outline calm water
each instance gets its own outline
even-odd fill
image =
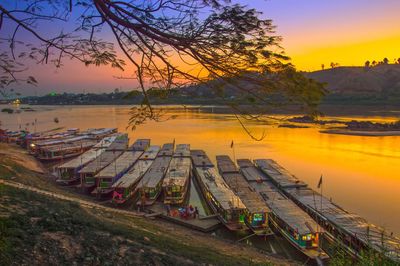
[[[297,129],[285,128],[278,128],[276,124],[251,123],[248,128],[256,135],[261,135],[265,129],[266,137],[261,141],[254,141],[244,131],[233,115],[214,112],[213,108],[195,109],[171,108],[169,115],[174,114],[176,118],[161,123],[149,122],[141,126],[135,131],[128,131],[132,143],[137,138],[151,138],[154,145],[176,140],[176,143],[190,143],[192,149],[204,149],[214,161],[215,155],[226,154],[240,158],[272,158],[303,180],[312,188],[316,188],[319,178],[323,173],[323,194],[329,197],[346,209],[359,214],[372,222],[382,226],[400,236],[400,137],[367,137],[321,134],[318,127]],[[121,131],[125,131],[129,115],[129,106],[105,106],[51,107],[35,106],[36,112],[23,112],[11,115],[0,113],[0,120],[5,128],[12,129],[25,128],[27,123],[31,123],[37,119],[37,131],[63,126],[84,128],[97,127],[116,127]],[[366,119],[378,121],[393,121],[397,117],[359,117],[356,119]],[[230,146],[233,139],[235,155]],[[59,120],[58,125],[53,121],[56,116]],[[344,120],[353,119],[349,117],[339,117]],[[34,130],[34,126],[29,125],[27,129]]]

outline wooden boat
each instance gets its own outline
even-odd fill
[[[95,176],[104,168],[110,164],[120,156],[127,148],[128,143],[128,139],[127,134],[121,134],[116,137],[114,142],[102,153],[94,160],[89,163],[78,172],[81,182],[80,186],[87,192],[91,192],[96,186],[96,180]]]
[[[141,151],[125,151],[115,160],[110,164],[103,169],[95,176],[96,180],[96,188],[92,191],[92,195],[96,195],[98,197],[105,197],[109,196],[114,190],[111,186],[122,177],[133,165],[139,158],[143,152]]]
[[[154,160],[149,159],[145,160],[139,159],[127,173],[122,176],[119,180],[112,185],[113,190],[112,201],[118,204],[123,204],[132,198],[136,194],[137,190],[137,185],[141,179],[150,167]]]
[[[279,185],[280,191],[283,193],[318,222],[320,226],[324,228],[326,237],[324,239],[332,240],[333,244],[340,247],[350,255],[358,259],[362,253],[366,251],[373,251],[383,254],[395,263],[400,263],[400,257],[399,249],[400,245],[400,238],[390,234],[382,228],[369,222],[356,214],[348,212],[319,193],[307,187],[307,185],[274,161],[269,159],[254,160],[256,164],[262,171],[270,176],[273,183]]]
[[[321,238],[324,231],[310,216],[290,200],[283,194],[279,190],[269,179],[269,178],[252,164],[250,165],[248,160],[244,161],[238,161],[238,164],[243,175],[246,179],[251,187],[260,194],[270,210],[269,215],[269,222],[271,227],[272,227],[288,240],[294,247],[310,258],[316,260],[328,258],[327,256],[319,247],[319,241]]]
[[[37,153],[37,158],[42,161],[51,161],[62,160],[80,155],[94,146],[98,142],[95,140],[82,140],[71,143],[67,143],[58,145],[46,146],[39,149]]]
[[[83,135],[87,135],[90,139],[94,139],[99,140],[112,134],[117,133],[117,128],[96,128],[94,129],[89,129],[81,133]]]
[[[235,164],[228,156],[224,155],[216,156],[218,170],[225,181],[233,191],[242,201],[246,208],[245,213],[245,222],[248,227],[257,235],[271,235],[272,232],[268,224],[268,218],[270,211],[266,204],[259,194],[251,188],[248,183],[244,177],[239,171]]]
[[[150,145],[150,139],[138,139],[133,143],[132,147],[131,145],[132,150],[139,151],[145,151]]]
[[[167,143],[165,144],[164,144],[158,154],[158,156],[167,156],[171,157],[173,155],[174,151],[174,143]]]
[[[49,140],[40,141],[35,143],[31,143],[29,146],[29,152],[31,155],[35,155],[39,154],[41,149],[47,148],[51,146],[61,145],[63,144],[72,143],[85,140],[89,140],[88,136],[84,135],[80,136],[62,135],[58,138],[57,138]]]
[[[78,172],[80,170],[87,164],[95,159],[103,153],[117,138],[118,134],[115,134],[108,137],[103,138],[102,140],[95,145],[88,151],[73,159],[67,162],[62,164],[56,168],[57,172],[58,179],[55,181],[59,184],[64,185],[69,185],[78,182],[80,179]]]
[[[190,180],[192,168],[191,158],[190,157],[190,144],[178,144],[174,153],[171,161],[166,175],[163,182],[162,187],[164,198],[164,204],[181,204],[185,201],[188,190],[190,184]]]
[[[190,144],[179,144],[175,146],[177,147],[176,148],[174,152],[173,157],[184,157],[191,158],[190,148]]]
[[[141,156],[140,159],[143,160],[154,160],[157,156],[161,148],[160,147],[160,146],[152,145],[154,146],[149,146]]]
[[[246,229],[245,221],[245,207],[241,200],[229,187],[217,171],[204,151],[200,150],[191,150],[191,156],[193,163],[195,176],[199,184],[202,193],[208,204],[215,214],[218,214],[218,217],[225,226],[230,230],[234,231]]]
[[[172,157],[163,155],[161,156],[157,156],[152,164],[141,180],[138,185],[137,191],[139,192],[139,202],[137,202],[137,206],[148,206],[153,204],[157,199],[160,194],[163,179],[167,171],[170,162]]]

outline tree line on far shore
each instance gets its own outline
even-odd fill
[[[364,64],[364,65],[366,68],[373,67],[380,65],[386,65],[390,64],[390,60],[386,57],[381,61],[380,61],[372,60],[374,61],[367,60]],[[331,62],[330,65],[331,69],[341,66],[340,65],[339,63]],[[396,58],[392,61],[393,63],[394,64],[400,64],[400,58]],[[321,64],[321,69],[324,70],[325,70],[325,64]]]

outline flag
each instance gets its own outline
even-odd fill
[[[318,186],[316,187],[320,188],[322,184],[323,181],[322,176],[322,174],[318,183]]]
[[[230,146],[232,149],[234,145],[233,139]]]

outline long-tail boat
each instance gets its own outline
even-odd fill
[[[55,161],[62,160],[77,156],[92,148],[97,142],[96,140],[92,140],[86,139],[87,140],[82,140],[70,143],[55,145],[44,147],[38,150],[37,154],[37,158],[42,161]]]
[[[78,172],[80,176],[81,183],[80,185],[85,191],[90,192],[96,187],[96,180],[95,176],[104,168],[110,164],[115,160],[127,149],[128,143],[128,139],[127,134],[120,134],[115,140],[109,147],[94,160],[89,163]]]
[[[138,206],[148,206],[153,204],[157,199],[160,194],[163,179],[166,173],[170,162],[172,157],[162,154],[156,157],[153,163],[145,174],[141,180],[138,185],[137,190],[139,194],[139,200],[137,203]]]
[[[174,153],[171,161],[166,175],[163,182],[162,187],[164,198],[164,204],[181,204],[185,201],[189,186],[190,186],[190,180],[192,169],[192,165],[190,155],[190,144],[178,144]]]
[[[87,164],[95,159],[99,156],[114,142],[118,135],[119,134],[115,134],[108,137],[103,138],[100,142],[93,146],[90,150],[71,160],[58,166],[56,169],[58,178],[56,182],[63,185],[70,185],[77,182],[80,178],[77,172],[82,169]]]
[[[224,155],[216,156],[217,164],[218,169],[221,175],[229,186],[242,201],[246,208],[245,213],[245,222],[248,227],[257,235],[268,235],[273,234],[268,224],[268,218],[270,210],[264,201],[259,194],[251,188],[246,180],[229,156]]]
[[[208,204],[215,214],[217,214],[222,223],[230,230],[234,231],[247,229],[245,222],[245,207],[241,200],[229,187],[220,175],[204,151],[200,150],[191,150],[191,156],[194,168],[194,173],[202,193]]]
[[[395,263],[400,263],[400,238],[388,233],[384,228],[378,226],[370,223],[368,221],[356,214],[348,212],[324,196],[310,188],[306,184],[290,173],[276,162],[270,159],[260,159],[255,161],[256,165],[267,175],[270,177],[272,182],[289,198],[316,220],[325,230],[325,238],[333,242],[336,247],[340,247],[350,255],[356,258],[360,258],[365,251],[370,251],[382,254],[391,260]]]
[[[310,216],[279,191],[279,190],[271,181],[268,177],[257,168],[254,165],[250,160],[244,159],[238,160],[238,164],[243,175],[253,189],[259,193],[271,211],[269,214],[269,221],[270,225],[283,236],[296,248],[311,259],[317,260],[326,258],[328,256],[320,249],[319,242],[324,231]]]
[[[158,156],[167,156],[171,157],[173,155],[174,151],[174,143],[167,143],[165,144],[164,144],[158,154]]]
[[[154,160],[150,159],[143,160],[139,159],[127,173],[122,176],[119,180],[112,185],[113,190],[112,201],[118,204],[123,204],[132,198],[136,194],[137,190],[137,185],[141,179],[150,167]]]
[[[124,152],[115,160],[113,162],[103,169],[95,176],[96,180],[96,188],[91,192],[92,194],[103,198],[111,195],[114,190],[111,186],[122,177],[133,165],[139,158],[143,152],[139,151],[128,150]]]
[[[132,145],[132,149],[136,151],[145,151],[150,145],[151,140],[149,139],[137,139]]]

